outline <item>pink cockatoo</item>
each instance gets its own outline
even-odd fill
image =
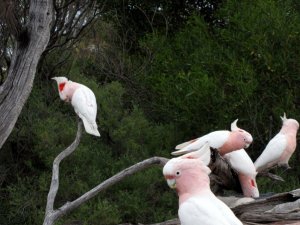
[[[258,172],[260,172],[276,165],[288,168],[290,168],[288,164],[289,160],[296,148],[296,138],[297,132],[299,128],[299,123],[294,119],[287,119],[285,112],[283,117],[281,117],[283,123],[281,129],[278,134],[271,139],[261,154],[257,159],[254,164]]]
[[[184,154],[188,152],[195,151],[199,149],[207,142],[209,143],[210,147],[218,149],[219,153],[223,155],[229,152],[237,150],[243,148],[247,148],[252,143],[253,139],[250,133],[244,130],[237,127],[237,123],[238,119],[231,124],[231,131],[225,130],[215,131],[193,140],[177,145],[175,149],[180,149],[171,153],[173,155],[177,155]]]
[[[163,168],[163,174],[170,188],[176,188],[179,198],[179,208],[178,213],[180,221],[182,225],[242,225],[241,221],[236,217],[229,207],[214,195],[210,188],[210,182],[209,175],[211,171],[207,166],[210,160],[210,149],[208,144],[205,144],[201,149],[173,159],[169,160]]]
[[[237,172],[238,176],[244,196],[247,197],[258,198],[259,196],[259,192],[256,181],[256,177],[257,173],[256,169],[252,160],[244,149],[239,149],[241,150],[233,151],[224,155],[225,160],[229,163],[232,168]]]
[[[62,100],[66,102],[71,102],[72,106],[73,106],[76,113],[82,120],[86,131],[88,133],[96,136],[100,136],[96,122],[97,109],[97,105],[95,96],[93,92],[87,87],[85,85],[70,81],[65,77],[53,77],[52,79],[56,80],[58,87],[59,95]]]

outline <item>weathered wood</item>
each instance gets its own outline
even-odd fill
[[[277,194],[263,199],[254,200],[248,203],[243,204],[232,208],[233,211],[240,220],[246,225],[266,225],[264,224],[273,225],[284,225],[288,224],[295,225],[300,225],[300,210],[299,206],[300,196],[300,188],[292,191],[284,193]],[[140,225],[180,225],[180,221],[176,218],[170,220],[158,223],[150,224],[145,224],[137,223]],[[122,225],[133,225],[128,223],[126,224],[119,224]],[[239,198],[234,198],[234,200],[239,200]],[[227,203],[230,201],[225,201],[223,202]]]
[[[68,202],[55,211],[56,216],[59,217],[73,210],[90,199],[92,198],[100,192],[105,190],[111,186],[119,182],[125,178],[130,176],[138,172],[148,168],[154,165],[164,166],[168,159],[161,157],[153,157],[148,159],[147,159],[135,164],[132,166],[123,170],[115,175],[104,181],[98,185],[75,200],[71,202]]]
[[[272,173],[268,172],[261,172],[257,175],[261,176],[268,177],[274,180],[280,181],[284,182],[284,179],[281,177]]]
[[[53,0],[31,0],[29,10],[29,20],[22,34],[22,38],[17,41],[14,47],[13,54],[7,77],[0,89],[0,148],[1,148],[13,129],[24,105],[28,98],[32,88],[38,62],[49,41],[50,35],[50,30],[53,14]]]
[[[249,203],[232,208],[233,212],[244,222],[254,222],[259,224],[263,224],[267,223],[271,224],[275,222],[282,223],[287,223],[287,221],[294,222],[298,222],[300,225],[300,210],[299,206],[300,192],[300,188],[292,191],[278,194],[262,199],[255,200]]]
[[[43,224],[45,225],[52,224],[57,219],[56,214],[55,214],[53,209],[55,200],[59,186],[59,166],[61,161],[75,151],[79,144],[82,134],[82,123],[81,119],[78,123],[78,128],[77,132],[76,137],[72,144],[58,155],[55,159],[53,163],[52,176],[52,178],[48,195],[47,200],[46,208],[45,217]]]
[[[209,167],[211,170],[211,174],[209,175],[210,179],[210,185],[211,189],[214,193],[218,195],[222,195],[224,192],[224,190],[232,190],[238,193],[242,194],[242,190],[240,184],[237,174],[230,166],[225,159],[221,156],[220,155],[216,149],[211,149],[211,161],[209,165]]]

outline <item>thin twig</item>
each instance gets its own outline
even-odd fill
[[[279,181],[285,182],[283,181],[285,180],[281,177],[272,173],[268,172],[259,172],[258,175],[261,176],[268,177],[274,180]]]

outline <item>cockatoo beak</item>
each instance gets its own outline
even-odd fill
[[[174,179],[167,179],[167,183],[170,188],[175,189],[176,187],[176,180]]]

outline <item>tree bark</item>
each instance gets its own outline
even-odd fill
[[[37,67],[39,60],[49,41],[50,35],[50,30],[53,14],[53,0],[31,0],[30,3],[28,24],[22,32],[22,34],[19,38],[14,47],[12,59],[7,78],[0,88],[0,149],[2,147],[14,127],[24,105],[28,98],[32,88]]]
[[[61,161],[68,156],[74,152],[78,146],[79,145],[82,134],[82,122],[80,119],[78,123],[78,128],[77,132],[76,137],[72,144],[58,155],[53,162],[52,177],[51,183],[47,199],[46,210],[45,215],[46,213],[43,225],[53,224],[56,219],[57,219],[57,215],[54,211],[53,209],[56,196],[59,186],[59,166]]]

